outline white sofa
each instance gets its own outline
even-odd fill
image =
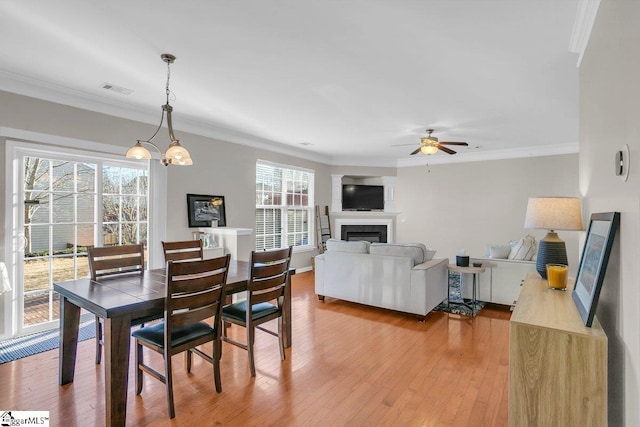
[[[447,297],[448,258],[431,259],[435,251],[426,249],[423,244],[371,244],[367,242],[344,241],[329,239],[326,252],[315,257],[315,291],[321,301],[325,296],[368,305],[410,313],[423,316],[432,310]]]

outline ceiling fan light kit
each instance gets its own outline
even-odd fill
[[[171,115],[173,108],[169,103],[169,99],[170,91],[169,87],[170,73],[170,65],[175,61],[176,57],[171,54],[162,54],[161,58],[167,65],[166,102],[162,107],[162,114],[160,123],[152,136],[146,140],[137,140],[136,144],[127,150],[126,155],[127,158],[141,159],[151,159],[151,154],[147,148],[142,145],[146,144],[152,147],[162,155],[162,151],[152,141],[156,136],[163,125],[165,113],[167,117],[167,122],[170,144],[161,161],[166,167],[170,164],[175,165],[183,165],[187,166],[193,164],[190,154],[187,149],[180,144],[180,141],[174,137]]]
[[[410,155],[414,155],[420,152],[424,154],[431,155],[435,154],[440,150],[452,155],[457,152],[444,146],[447,145],[468,146],[468,143],[464,142],[438,141],[440,140],[436,137],[432,136],[434,129],[427,129],[428,136],[420,138],[420,147],[412,152],[411,151]]]

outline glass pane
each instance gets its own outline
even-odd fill
[[[74,162],[56,160],[52,160],[52,189],[55,191],[74,191],[75,179]]]
[[[121,214],[120,221],[137,221],[138,215],[137,202],[138,198],[134,196],[123,196],[121,199]]]
[[[24,157],[25,163],[24,188],[26,190],[49,190],[49,170],[50,164],[48,160],[30,157]]]
[[[118,194],[120,185],[120,168],[116,167],[108,166],[103,166],[103,193],[108,194]]]
[[[25,295],[23,325],[26,326],[38,324],[52,320],[59,319],[59,298],[51,298],[51,291],[45,291],[34,294]],[[50,316],[50,307],[53,312],[53,316]]]
[[[71,224],[64,225],[53,225],[53,236],[52,245],[54,254],[59,254],[64,253],[70,250],[71,252],[74,245],[74,230],[75,226]]]
[[[122,238],[120,244],[134,244],[138,243],[138,223],[122,223]]]
[[[74,194],[70,193],[56,193],[52,194],[53,202],[53,223],[66,223],[73,222],[74,220],[75,199]]]
[[[147,196],[148,194],[149,183],[148,172],[145,170],[139,170],[139,192],[138,194],[142,195]]]
[[[139,204],[140,205],[139,210],[139,221],[147,221],[148,219],[148,198],[143,196],[138,198]]]
[[[103,244],[106,246],[116,245],[119,244],[120,224],[104,224],[103,227]]]
[[[108,196],[104,195],[102,198],[103,204],[103,222],[115,222],[120,220],[120,196]]]
[[[63,257],[55,257],[52,259],[53,267],[53,283],[57,283],[68,280],[71,280],[75,278],[75,256],[65,256]]]
[[[42,258],[34,259],[26,258],[24,261],[24,292],[27,292],[37,290],[50,289],[49,262],[49,258]]]
[[[95,194],[77,194],[77,222],[95,222]]]
[[[147,247],[148,237],[148,227],[146,223],[140,223],[139,228],[139,234],[140,232],[139,241],[141,244],[142,242],[145,247]],[[147,259],[146,256],[145,259]]]
[[[122,168],[121,171],[122,184],[121,189],[121,194],[137,194],[138,190],[138,178],[137,180],[138,172],[136,169],[132,169]]]
[[[89,277],[89,272],[88,259],[86,255],[84,256],[79,256],[76,258],[77,272],[77,278],[82,278]]]
[[[49,223],[49,203],[48,192],[42,192],[34,191],[32,192],[25,192],[25,224],[36,223]]]
[[[86,247],[88,246],[95,245],[94,238],[94,225],[77,225],[77,242],[76,253],[86,253]]]
[[[33,225],[31,226],[25,226],[24,234],[26,239],[25,257],[44,256],[48,256],[49,246],[49,225]]]
[[[96,164],[86,163],[77,163],[77,180],[76,178],[77,190],[79,192],[95,192],[96,168]]]

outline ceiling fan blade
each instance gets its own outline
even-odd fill
[[[392,147],[396,147],[407,146],[412,146],[416,144],[415,142],[413,143],[398,144],[394,144],[390,146]]]
[[[450,145],[467,146],[468,146],[468,143],[464,142],[459,142],[443,141],[438,142],[441,144]]]
[[[442,146],[439,143],[438,148],[439,149],[451,155],[456,154],[456,152],[446,147]]]
[[[421,148],[420,146],[419,148],[418,148],[414,151],[410,153],[410,155],[414,155],[420,152]]]

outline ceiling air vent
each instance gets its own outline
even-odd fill
[[[101,86],[101,88],[116,92],[121,94],[128,95],[130,94],[134,91],[130,89],[104,82]]]

